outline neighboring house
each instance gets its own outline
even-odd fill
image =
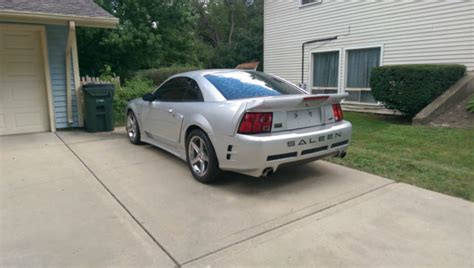
[[[109,14],[91,0],[0,0],[0,135],[49,131],[54,131],[58,128],[82,126],[82,112],[76,97],[79,91],[80,83],[75,30],[76,26],[111,28],[118,24],[118,19]]]
[[[466,65],[469,70],[474,70],[474,1],[440,1],[436,0],[414,1],[352,1],[330,0],[264,0],[264,67],[266,72],[276,74],[297,84],[303,83],[307,90],[317,93],[326,93],[347,92],[350,96],[343,102],[346,109],[384,112],[379,103],[373,99],[369,85],[369,77],[371,68],[382,65],[415,64],[438,64],[453,63]],[[304,47],[304,56],[302,60],[302,44],[316,39],[325,41],[308,42]]]

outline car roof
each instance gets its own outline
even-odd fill
[[[234,69],[205,69],[203,70],[198,70],[185,72],[176,74],[171,77],[186,76],[190,77],[199,76],[203,76],[209,74],[218,73],[237,72],[256,72],[252,70]]]

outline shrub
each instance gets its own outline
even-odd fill
[[[114,119],[116,124],[123,124],[125,117],[125,110],[129,101],[138,98],[142,97],[146,93],[151,92],[153,88],[153,82],[150,80],[139,76],[135,76],[130,79],[125,81],[124,87],[117,86],[115,91],[114,100]]]
[[[159,85],[172,75],[179,73],[196,70],[200,69],[199,67],[189,66],[176,66],[172,67],[169,67],[154,69],[143,70],[138,72],[137,74],[148,79],[152,80],[155,85]]]
[[[474,95],[473,98],[472,96],[468,102],[466,107],[469,112],[474,113]]]
[[[384,103],[387,108],[401,111],[411,116],[415,115],[460,79],[466,73],[466,67],[461,65],[397,65],[395,66],[383,66],[372,69],[370,83],[371,88],[375,99]]]

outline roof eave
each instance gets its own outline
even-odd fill
[[[91,27],[104,28],[116,28],[119,22],[119,18],[107,17],[96,17],[80,16],[68,15],[56,14],[44,13],[28,12],[24,12],[5,10],[0,10],[0,21],[22,22],[31,23],[54,24],[65,24],[67,25],[69,21],[74,21],[77,26]]]

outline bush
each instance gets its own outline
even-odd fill
[[[398,65],[396,66],[383,66],[372,69],[370,83],[373,95],[375,99],[384,103],[387,108],[398,110],[411,116],[415,115],[460,79],[466,73],[466,67],[461,65]]]
[[[466,107],[469,112],[474,113],[474,97],[471,97],[471,98],[468,102]]]
[[[129,101],[138,98],[142,97],[146,93],[151,92],[153,88],[153,83],[151,80],[138,76],[136,76],[126,81],[123,87],[117,86],[116,87],[114,98],[114,119],[116,124],[123,124],[125,117],[125,110]]]
[[[138,75],[148,79],[152,80],[154,84],[158,86],[159,85],[171,76],[175,74],[185,72],[192,71],[200,69],[199,67],[189,66],[177,66],[173,67],[169,67],[154,69],[142,70],[137,73]]]

